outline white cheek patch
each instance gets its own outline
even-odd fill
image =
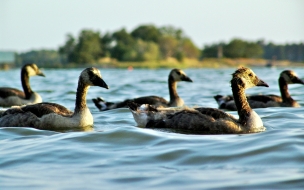
[[[289,75],[285,74],[285,73],[280,76],[284,78],[284,79],[287,83],[288,84],[293,84],[291,77],[297,77],[297,74],[293,71],[290,72],[291,78]]]
[[[102,78],[101,74],[99,70],[95,68],[92,69],[94,70],[92,70],[95,75],[100,77],[101,78]]]
[[[296,76],[298,75],[293,71],[291,71],[291,75]]]
[[[95,69],[92,69],[93,73],[97,75],[100,74],[99,70]]]
[[[291,74],[293,77],[298,77],[296,73],[292,71]],[[293,84],[293,83],[290,77],[288,77],[289,79],[288,83]]]
[[[187,76],[186,75],[182,70],[179,70],[180,74],[179,76],[176,72],[172,73],[174,74],[172,75],[175,81],[181,81],[181,77],[183,76]]]
[[[36,72],[32,67],[28,66],[27,68],[26,66],[26,70],[29,76],[35,76],[37,73]]]
[[[181,70],[181,72],[180,70],[181,75],[186,75],[186,73]]]
[[[102,78],[102,76],[99,70],[95,69],[94,72],[95,74],[101,78]]]

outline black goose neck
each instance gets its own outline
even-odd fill
[[[86,96],[89,86],[84,84],[79,78],[78,85],[76,94],[75,109],[75,113],[80,112],[80,111],[85,109],[86,108],[87,108],[86,100]]]
[[[174,101],[178,98],[179,98],[178,94],[176,88],[177,90],[177,83],[173,78],[172,76],[169,76],[168,80],[168,84],[170,99],[170,103]]]
[[[278,81],[279,82],[279,86],[281,94],[281,95],[283,102],[285,102],[291,99],[292,99],[288,91],[288,85],[284,78],[282,77],[280,77]]]
[[[247,121],[247,119],[251,111],[251,108],[248,102],[246,97],[244,85],[240,80],[234,79],[231,81],[231,85],[234,99],[236,107],[238,112],[239,118],[239,122],[243,125],[245,125]],[[239,84],[240,83],[242,84]]]
[[[31,99],[30,98],[33,92],[30,86],[29,77],[29,75],[25,68],[24,67],[21,71],[21,80],[23,89],[25,94],[25,98],[27,99]]]

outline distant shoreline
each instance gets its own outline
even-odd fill
[[[253,67],[303,67],[304,63],[299,62],[283,61],[274,61],[262,59],[246,59],[242,58],[238,59],[230,59],[224,58],[220,59],[214,58],[207,58],[209,59],[197,60],[190,60],[188,59],[182,62],[179,62],[173,59],[172,60],[160,61],[136,62],[119,62],[115,61],[107,62],[102,62],[95,64],[81,65],[83,67],[88,66],[92,66],[104,68],[112,68],[131,69],[140,68],[147,69],[170,68],[179,68],[183,69],[190,68],[233,68],[242,66]],[[69,64],[62,67],[63,68],[68,68],[79,67],[80,65],[76,64]]]
[[[212,58],[208,58],[201,60],[192,60],[188,59],[183,61],[184,62],[179,62],[173,59],[162,61],[135,62],[129,62],[107,61],[101,61],[95,64],[58,64],[46,65],[48,64],[39,65],[39,67],[46,68],[81,68],[88,67],[92,66],[102,68],[125,69],[129,69],[129,70],[137,68],[147,69],[170,68],[182,68],[180,69],[193,68],[234,68],[242,66],[253,67],[304,67],[304,62],[293,62],[285,60],[286,61],[279,61],[260,59],[248,59],[242,58],[236,59],[220,58],[222,59]],[[14,65],[10,65],[7,67],[1,69],[6,70],[12,68],[18,68],[19,66]]]

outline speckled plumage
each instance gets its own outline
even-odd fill
[[[192,81],[185,73],[185,72],[179,69],[172,69],[170,73],[168,79],[168,86],[170,97],[170,101],[158,96],[145,96],[137,98],[131,99],[127,99],[121,102],[115,102],[117,103],[109,102],[105,102],[102,98],[98,98],[92,99],[97,108],[101,111],[102,111],[119,108],[126,107],[128,106],[128,102],[132,101],[137,103],[140,104],[149,104],[158,107],[179,107],[184,105],[184,103],[183,99],[179,97],[176,88],[177,90],[177,82],[181,81],[192,82]]]
[[[74,113],[66,108],[65,107],[55,103],[40,103],[31,105],[23,106],[16,106],[8,110],[1,114],[0,121],[0,127],[31,127],[41,129],[58,130],[63,129],[84,128],[93,126],[93,118],[86,104],[86,95],[88,90],[90,86],[99,86],[104,88],[108,88],[107,84],[103,80],[98,69],[94,68],[86,68],[81,74],[79,78],[76,96],[75,106]]]
[[[135,102],[131,107],[131,102],[129,107],[137,124],[142,127],[153,128],[169,128],[185,130],[195,133],[214,134],[222,134],[245,133],[259,132],[265,130],[263,123],[259,116],[251,109],[247,101],[246,102],[245,89],[247,89],[256,86],[268,86],[265,82],[261,81],[250,68],[238,68],[233,75],[231,82],[232,91],[237,104],[239,119],[234,118],[233,116],[215,108],[191,108],[164,110],[159,109],[151,110],[148,105],[134,106]]]

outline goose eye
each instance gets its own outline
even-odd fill
[[[175,72],[179,75],[181,75],[181,72],[179,71]]]
[[[251,77],[254,75],[251,73],[249,73],[248,76]]]

